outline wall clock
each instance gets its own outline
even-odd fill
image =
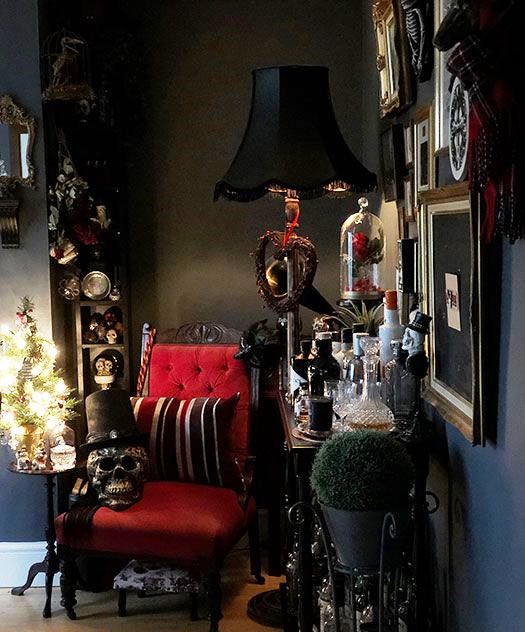
[[[449,157],[452,174],[455,180],[459,181],[463,179],[466,171],[468,147],[469,100],[467,91],[463,87],[458,77],[455,79],[452,85],[449,112]]]

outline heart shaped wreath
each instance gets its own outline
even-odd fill
[[[318,261],[314,245],[309,239],[294,234],[288,235],[287,241],[283,245],[283,233],[276,231],[267,231],[260,239],[259,246],[254,254],[256,267],[256,281],[259,293],[265,302],[271,309],[280,314],[294,310],[298,305],[303,291],[313,283]],[[277,296],[271,289],[267,276],[267,250],[269,243],[279,248],[274,255],[275,259],[282,260],[295,254],[301,263],[293,292]]]

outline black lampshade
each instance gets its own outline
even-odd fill
[[[311,199],[332,193],[363,192],[376,188],[376,175],[366,169],[353,154],[347,145],[336,122],[329,89],[328,68],[319,66],[282,66],[253,70],[253,87],[251,111],[242,143],[230,167],[222,180],[216,184],[215,199],[221,197],[244,202],[260,198],[268,192],[284,193],[290,189],[301,199]]]

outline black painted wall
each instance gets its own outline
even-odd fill
[[[214,183],[223,176],[237,150],[247,122],[251,96],[251,70],[256,67],[280,64],[319,64],[329,66],[333,103],[342,132],[358,157],[363,151],[362,104],[363,75],[361,71],[362,35],[361,0],[286,0],[215,0],[160,0],[145,7],[142,2],[135,3],[135,11],[143,30],[147,82],[145,86],[146,126],[144,142],[138,138],[136,155],[130,156],[130,218],[133,334],[136,340],[143,320],[151,321],[162,327],[173,326],[195,319],[213,319],[241,328],[262,317],[275,318],[257,295],[253,260],[249,255],[257,247],[257,239],[268,228],[280,230],[283,224],[282,202],[266,198],[249,204],[213,200]],[[313,238],[320,259],[316,284],[332,302],[337,297],[339,280],[339,233],[342,222],[357,207],[355,198],[336,200],[315,200],[302,203],[301,232]]]

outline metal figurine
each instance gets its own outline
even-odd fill
[[[416,310],[413,316],[405,331],[402,342],[402,348],[409,353],[406,362],[407,370],[418,378],[422,378],[426,376],[428,369],[428,360],[424,348],[424,343],[425,337],[429,332],[429,325],[432,318]]]

